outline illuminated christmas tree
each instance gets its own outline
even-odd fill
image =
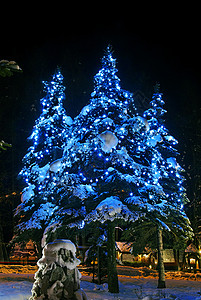
[[[34,236],[33,240],[37,240],[40,239],[43,232],[46,227],[45,222],[53,212],[54,205],[46,201],[44,194],[44,180],[48,178],[50,181],[51,163],[62,157],[64,144],[67,137],[69,128],[72,123],[71,117],[67,116],[64,108],[63,107],[63,101],[65,98],[63,82],[63,77],[59,69],[57,69],[50,82],[43,82],[45,95],[41,100],[42,112],[38,119],[36,121],[31,135],[29,139],[32,144],[23,159],[24,166],[19,175],[22,177],[26,184],[26,186],[22,192],[22,203],[18,206],[16,215],[19,219],[20,224],[18,227],[18,231],[19,235],[25,234],[27,238],[31,239],[31,231]],[[39,234],[37,230],[41,230],[43,228],[41,233]]]
[[[140,187],[144,187],[146,182],[151,176],[144,153],[146,150],[144,139],[146,135],[146,123],[144,119],[138,116],[136,109],[132,109],[132,115],[129,109],[129,103],[133,101],[131,93],[122,89],[120,85],[120,80],[117,76],[116,60],[113,58],[111,49],[108,47],[102,60],[102,68],[94,78],[94,90],[91,96],[90,103],[84,107],[79,115],[75,118],[71,137],[67,142],[64,154],[64,163],[61,176],[58,182],[58,185],[74,174],[79,174],[79,184],[74,185],[73,193],[77,200],[76,203],[82,203],[85,208],[87,216],[85,222],[95,221],[102,223],[107,224],[108,256],[109,291],[114,292],[118,292],[118,282],[116,269],[114,233],[115,221],[119,219],[132,222],[138,219],[140,215],[145,213],[147,200],[139,192]],[[59,202],[62,203],[57,212],[58,217],[67,207],[69,212],[69,197],[65,197]],[[66,214],[62,219],[59,216],[57,221],[63,224],[68,224],[70,215]],[[71,205],[75,205],[75,202],[71,196]]]
[[[150,164],[152,171],[152,181],[155,186],[160,186],[162,193],[158,195],[161,201],[157,201],[157,197],[151,193],[147,194],[147,196],[154,204],[154,209],[149,210],[147,216],[157,227],[158,245],[158,253],[159,275],[158,287],[161,288],[165,287],[165,272],[163,263],[162,250],[163,246],[162,237],[163,228],[173,233],[179,240],[180,235],[184,240],[192,237],[192,231],[189,220],[186,215],[184,210],[184,206],[188,201],[184,184],[185,180],[184,175],[184,171],[177,161],[178,153],[175,147],[178,143],[176,139],[172,136],[170,134],[168,130],[165,126],[165,117],[166,110],[163,108],[165,103],[160,92],[160,85],[156,84],[154,88],[154,93],[148,110],[144,112],[143,117],[147,119],[149,129],[147,137],[147,147],[149,147],[152,153]]]
[[[159,183],[162,188],[171,210],[174,208],[182,213],[184,205],[188,202],[186,191],[184,185],[185,181],[183,168],[179,165],[178,160],[179,153],[175,147],[179,142],[172,136],[170,134],[168,130],[165,126],[165,122],[164,115],[167,111],[163,109],[165,103],[162,97],[162,93],[159,92],[159,85],[156,85],[152,100],[150,103],[150,108],[146,111],[145,111],[143,116],[147,119],[149,126],[149,130],[147,138],[147,145],[152,151],[152,155],[151,164],[154,184],[158,185]]]
[[[25,165],[21,173],[28,186],[23,190],[22,203],[18,208],[17,213],[20,220],[18,227],[20,234],[27,233],[40,234],[40,239],[45,229],[45,240],[50,241],[56,238],[69,237],[75,228],[82,229],[87,222],[94,221],[107,229],[108,261],[108,286],[110,292],[118,292],[118,280],[116,268],[114,229],[119,219],[123,222],[134,222],[141,218],[153,221],[160,228],[170,229],[166,223],[172,223],[174,228],[181,228],[181,224],[187,224],[186,228],[190,228],[183,208],[186,198],[183,182],[182,168],[178,164],[175,157],[177,153],[174,147],[176,141],[168,132],[164,125],[163,118],[164,113],[162,96],[158,90],[154,94],[150,109],[145,112],[143,116],[139,116],[135,107],[132,93],[122,89],[117,74],[116,61],[113,57],[111,48],[107,47],[101,62],[101,68],[94,78],[94,87],[89,104],[84,107],[71,126],[72,122],[71,118],[66,116],[62,104],[64,96],[63,78],[60,72],[56,73],[50,83],[45,83],[46,96],[41,101],[43,108],[42,114],[37,121],[30,139],[33,143],[23,161]]]
[[[36,172],[43,168],[46,165],[57,159],[62,157],[63,147],[66,137],[66,133],[68,128],[72,123],[72,119],[66,115],[65,110],[63,107],[63,101],[65,98],[63,82],[63,77],[59,69],[58,69],[52,78],[51,82],[43,82],[44,86],[45,97],[41,99],[42,112],[40,116],[36,121],[31,136],[28,138],[33,145],[28,149],[28,152],[23,159],[24,167],[20,173],[20,175],[24,178],[26,182],[33,183],[38,174],[37,173],[35,177],[33,174],[35,168],[40,168]]]

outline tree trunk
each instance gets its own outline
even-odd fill
[[[116,259],[115,240],[115,228],[114,224],[110,221],[108,221],[108,230],[107,243],[108,261],[108,288],[109,292],[114,293],[119,293],[119,288],[117,271],[116,266]]]
[[[177,271],[180,271],[181,269],[180,263],[179,260],[179,250],[178,249],[174,249],[174,256],[177,267]]]
[[[165,281],[165,271],[163,257],[163,243],[162,234],[162,230],[160,226],[158,226],[157,231],[157,235],[158,253],[158,270],[159,274],[158,283],[158,288],[166,288]]]
[[[101,285],[101,267],[100,252],[100,246],[97,246],[97,260],[98,264],[97,268],[98,266],[97,274],[98,280],[98,284]]]
[[[4,262],[4,251],[3,250],[4,244],[3,241],[4,243],[3,238],[3,232],[1,224],[0,225],[0,261],[3,262]]]
[[[0,261],[3,262],[9,259],[8,258],[6,247],[4,242],[3,229],[1,223],[1,219],[0,222]]]

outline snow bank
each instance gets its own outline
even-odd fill
[[[86,281],[81,281],[81,288],[85,291],[87,295],[89,300],[103,299],[106,300],[112,300],[116,299],[121,300],[133,300],[142,299],[146,297],[151,296],[153,300],[160,300],[165,298],[167,299],[194,300],[199,299],[198,293],[200,290],[200,282],[193,281],[173,280],[166,280],[167,288],[165,289],[157,289],[157,279],[137,278],[123,277],[119,278],[120,284],[120,294],[112,294],[108,292],[107,288],[107,284],[99,285]],[[0,281],[0,300],[27,300],[30,295],[31,297],[31,291],[32,283],[24,281]]]
[[[14,281],[9,281],[3,280],[5,281],[0,281],[0,299],[3,300],[27,300],[30,296],[31,294],[32,282],[24,281],[18,281],[20,282]]]

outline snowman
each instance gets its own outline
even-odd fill
[[[35,281],[33,285],[32,291],[32,295],[29,300],[71,300],[87,300],[87,296],[81,288],[80,290],[80,281],[81,275],[77,268],[80,263],[80,260],[76,258],[76,248],[74,244],[69,240],[58,239],[50,243],[49,243],[44,247],[43,252],[42,258],[37,262],[39,269],[35,275]]]

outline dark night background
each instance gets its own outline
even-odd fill
[[[179,140],[180,162],[187,171],[187,176],[188,195],[192,203],[194,203],[196,185],[200,179],[200,172],[201,166],[198,153],[200,146],[201,87],[200,82],[200,25],[196,7],[179,7],[177,12],[174,7],[154,7],[150,10],[144,7],[139,8],[133,3],[134,7],[119,8],[119,12],[115,12],[115,7],[109,11],[105,5],[102,13],[96,8],[91,8],[94,14],[85,15],[84,11],[78,14],[76,10],[70,9],[62,13],[62,7],[51,7],[51,15],[47,10],[43,12],[38,8],[30,7],[25,15],[19,14],[14,10],[4,14],[8,16],[7,22],[3,23],[1,32],[0,59],[15,60],[23,70],[23,73],[15,74],[9,78],[0,78],[0,138],[12,144],[12,148],[0,153],[0,196],[21,191],[23,185],[16,178],[22,166],[21,161],[29,146],[26,139],[30,135],[35,121],[40,114],[40,99],[43,95],[42,88],[42,80],[49,80],[58,64],[61,67],[66,88],[66,100],[64,104],[67,114],[73,117],[77,115],[81,109],[90,100],[90,94],[93,90],[93,77],[100,68],[100,59],[106,46],[110,43],[114,50],[114,56],[117,60],[118,75],[121,80],[121,87],[132,92],[140,90],[147,98],[151,99],[154,83],[160,82],[167,110],[166,125],[173,136]],[[9,209],[13,208],[19,200],[11,198]]]

